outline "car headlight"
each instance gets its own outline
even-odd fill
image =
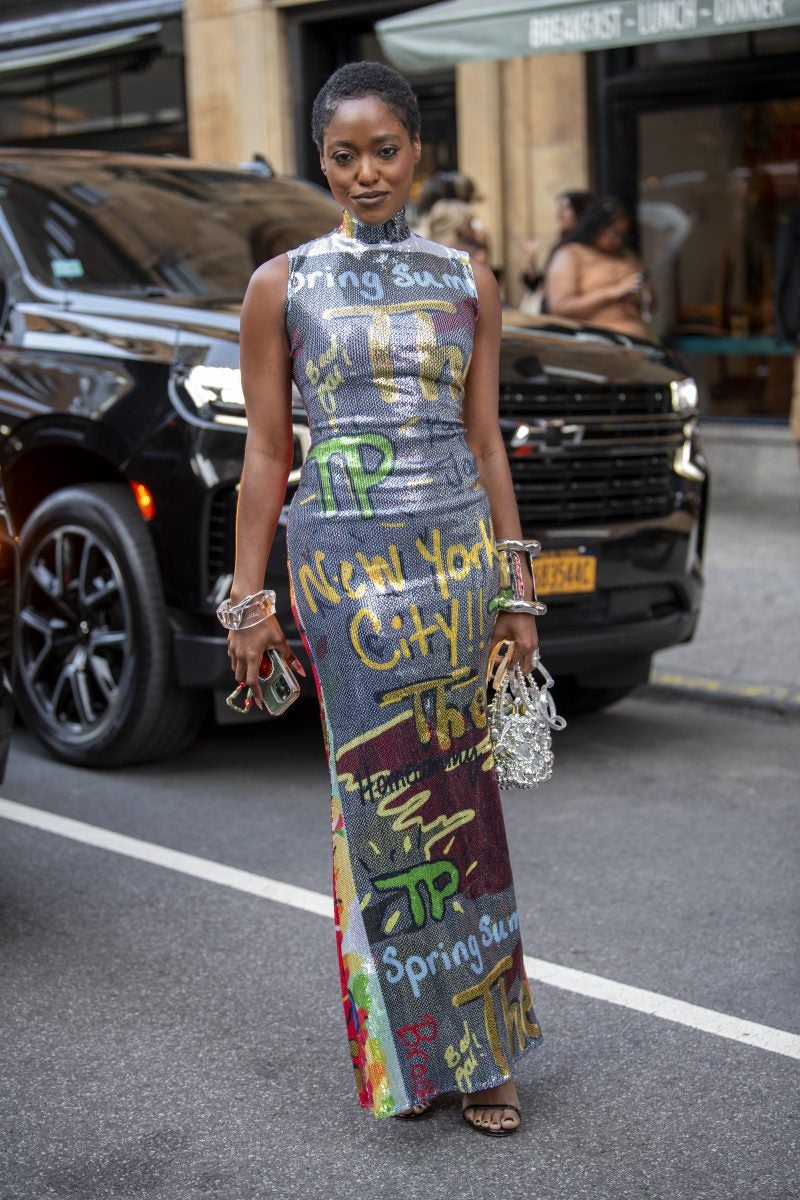
[[[675,412],[681,415],[688,415],[696,412],[698,405],[698,389],[694,378],[689,377],[682,380],[672,381],[670,387],[672,407]]]
[[[219,423],[241,427],[246,427],[245,405],[241,381],[241,374],[238,368],[199,365],[190,369],[182,381],[183,387],[197,408],[198,414]]]
[[[235,368],[198,365],[177,377],[180,391],[190,397],[200,417],[215,423],[246,429],[247,423],[240,370]],[[302,408],[302,400],[294,382],[292,386],[293,444],[293,461],[287,483],[295,484],[299,481],[301,470],[310,450],[311,436]]]

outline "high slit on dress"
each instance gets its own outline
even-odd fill
[[[479,1091],[508,1079],[514,1063],[541,1039],[525,972],[507,843],[487,730],[485,676],[493,619],[487,605],[499,587],[489,503],[465,438],[461,404],[479,305],[467,256],[410,234],[402,212],[381,227],[360,225],[347,215],[338,231],[291,251],[286,317],[295,380],[308,415],[312,445],[289,511],[288,544],[294,611],[312,662],[323,715],[332,786],[333,873],[336,932],[347,1033],[360,1103],[379,1117],[391,1116],[444,1091]]]

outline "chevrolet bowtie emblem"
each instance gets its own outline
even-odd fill
[[[556,454],[578,446],[583,442],[586,426],[564,421],[558,418],[547,419],[543,418],[535,418],[526,423],[513,424],[513,431],[509,445],[511,452],[525,446],[545,454]],[[512,426],[512,422],[503,421],[502,425],[509,430]]]

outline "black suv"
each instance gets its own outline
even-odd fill
[[[19,703],[27,722],[56,755],[69,762],[105,767],[164,756],[189,743],[213,693],[217,719],[225,719],[224,694],[232,686],[223,635],[213,615],[231,583],[236,495],[246,428],[237,359],[239,307],[250,274],[260,262],[332,228],[340,215],[330,198],[311,185],[275,176],[263,163],[239,170],[204,166],[191,161],[69,152],[0,152],[0,466],[22,549],[18,653]],[[574,708],[607,704],[646,679],[653,651],[692,636],[700,598],[705,475],[697,441],[695,386],[661,349],[570,322],[508,314],[502,348],[501,413],[524,529],[546,547],[538,577],[551,609],[543,625],[544,656]],[[290,629],[284,531],[279,527],[268,569],[268,582],[278,593],[279,614]],[[292,489],[309,446],[308,430],[298,407]]]

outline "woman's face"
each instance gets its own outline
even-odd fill
[[[570,233],[574,229],[578,219],[575,211],[567,196],[563,195],[557,198],[556,206],[557,220],[559,229],[562,234]]]
[[[332,193],[337,202],[357,219],[368,224],[380,224],[391,218],[405,203],[411,186],[415,167],[420,158],[421,146],[418,136],[412,139],[404,125],[377,96],[341,101],[324,134],[320,161]]]
[[[619,254],[624,247],[628,234],[629,224],[626,217],[619,217],[615,222],[596,237],[594,244],[597,249],[608,254]]]

